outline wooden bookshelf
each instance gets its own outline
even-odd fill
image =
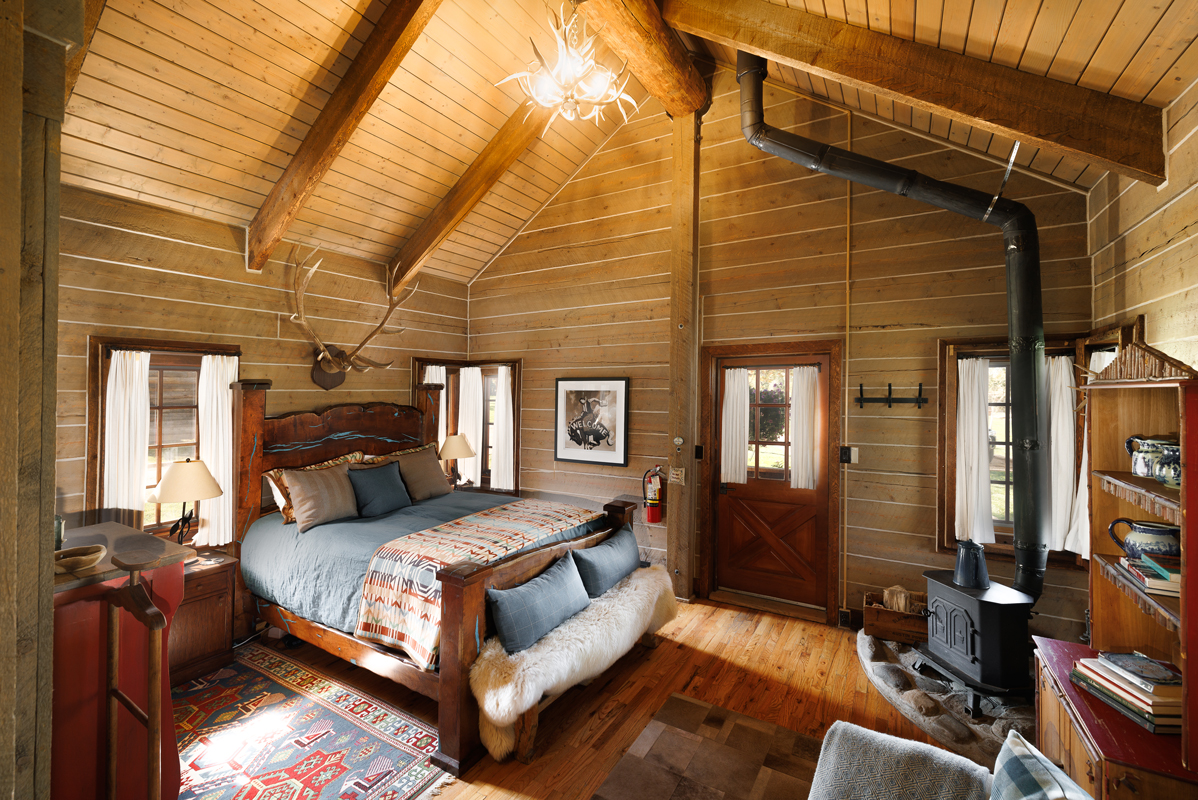
[[[1090,492],[1090,591],[1091,645],[1096,651],[1137,652],[1175,663],[1183,675],[1182,734],[1179,741],[1177,769],[1198,769],[1198,737],[1192,729],[1198,717],[1198,656],[1188,657],[1198,641],[1198,582],[1187,580],[1188,555],[1197,544],[1186,523],[1186,509],[1198,502],[1198,480],[1191,480],[1184,467],[1198,462],[1198,437],[1188,433],[1198,419],[1198,374],[1188,366],[1136,341],[1124,345],[1116,360],[1083,387],[1088,409]],[[1181,527],[1182,571],[1180,597],[1151,594],[1118,563],[1124,554],[1108,533],[1109,524],[1118,518],[1167,521]],[[1130,474],[1131,459],[1124,446],[1130,436],[1176,433],[1180,440],[1183,470],[1181,489],[1170,489],[1154,480]],[[1085,719],[1076,721],[1086,729]]]

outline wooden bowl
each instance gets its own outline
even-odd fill
[[[56,551],[54,555],[54,569],[56,574],[73,573],[96,565],[108,554],[105,545],[97,545],[77,547]]]

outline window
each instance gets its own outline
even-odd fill
[[[1005,338],[940,340],[938,401],[941,412],[937,441],[937,548],[943,550],[955,550],[956,474],[958,381],[958,362],[963,359],[989,358],[987,395],[989,479],[996,543],[987,547],[987,556],[1013,557],[1013,511],[1018,502],[1012,490],[1012,441],[1008,346]],[[1112,326],[1085,334],[1047,337],[1045,351],[1048,356],[1067,355],[1077,359],[1092,351],[1143,339],[1142,320],[1125,326]],[[1050,556],[1050,564],[1057,567],[1084,566],[1085,562],[1071,553],[1054,551]],[[1080,463],[1083,417],[1078,413],[1074,458]]]
[[[790,464],[789,415],[790,369],[786,367],[748,369],[750,401],[749,415],[748,478],[789,480]]]
[[[992,514],[996,532],[1012,533],[1011,450],[1010,414],[1011,404],[1008,376],[1009,362],[991,359],[988,372],[989,464]]]
[[[514,424],[515,492],[519,492],[521,360],[494,362],[414,358],[412,369],[412,389],[414,397],[415,385],[423,381],[426,366],[437,365],[444,366],[446,370],[445,389],[446,398],[447,434],[452,435],[461,432],[466,427],[459,418],[460,370],[464,367],[479,367],[482,373],[483,397],[481,413],[479,442],[470,441],[472,446],[482,459],[481,488],[490,488],[492,471],[495,466],[496,422],[498,379],[498,367],[506,365],[512,369],[512,407]]]
[[[164,468],[173,462],[198,458],[198,387],[201,355],[151,353],[148,389],[150,404],[150,431],[146,474],[147,490],[153,489],[160,482]],[[167,530],[183,513],[182,503],[164,504],[146,503],[143,517],[143,528],[148,531]]]
[[[83,525],[113,520],[154,533],[165,533],[182,513],[182,504],[147,504],[140,512],[108,509],[103,496],[105,394],[112,354],[115,350],[131,350],[151,353],[146,391],[149,399],[150,415],[144,484],[149,488],[156,486],[166,466],[175,461],[199,457],[198,403],[200,366],[204,355],[241,356],[240,346],[232,345],[90,336],[88,340],[87,435]]]

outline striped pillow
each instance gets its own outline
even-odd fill
[[[264,475],[272,491],[276,503],[285,521],[289,523],[296,520],[288,487],[282,476],[285,471],[308,471],[321,470],[343,464],[358,463],[363,461],[365,454],[361,451],[357,451],[322,462],[302,467],[297,470],[285,470],[280,468],[267,471]]]
[[[291,496],[292,504],[299,532],[304,532],[320,524],[349,517],[357,517],[357,506],[352,484],[348,476],[349,463],[318,470],[284,470],[283,477]]]

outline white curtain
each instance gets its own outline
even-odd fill
[[[480,450],[482,437],[484,406],[482,371],[477,367],[462,367],[459,374],[459,399],[458,432],[465,435],[471,447],[478,455],[472,458],[458,460],[458,468],[463,477],[472,481],[475,486],[480,485],[483,459]]]
[[[423,383],[441,384],[443,388],[439,395],[438,422],[438,430],[437,437],[438,449],[443,444],[447,435],[447,417],[446,413],[447,405],[448,387],[446,369],[444,365],[425,365]]]
[[[995,542],[992,515],[989,470],[990,464],[988,431],[988,392],[989,360],[984,358],[958,360],[958,396],[957,411],[955,532],[958,540],[970,539],[980,543]]]
[[[747,483],[747,461],[749,426],[749,402],[748,369],[732,368],[724,371],[724,392],[721,427],[721,483]]]
[[[514,453],[514,422],[512,392],[512,369],[507,366],[499,366],[497,383],[494,454],[491,476],[491,489],[510,491],[515,489]]]
[[[1072,505],[1069,527],[1064,540],[1063,549],[1076,553],[1085,559],[1090,559],[1090,541],[1088,456],[1089,438],[1088,426],[1083,419],[1084,434],[1080,466],[1078,473],[1076,489]],[[1093,372],[1100,372],[1116,358],[1115,352],[1100,351],[1091,354],[1089,368]]]
[[[817,396],[818,367],[797,367],[792,370],[790,417],[791,440],[790,451],[792,468],[790,486],[796,489],[814,489],[816,484],[816,425],[818,413]]]
[[[1076,421],[1075,409],[1077,398],[1074,388],[1073,359],[1067,356],[1055,356],[1046,358],[1049,417],[1050,505],[1050,524],[1047,541],[1050,550],[1063,550],[1070,527],[1077,475],[1075,451]]]
[[[104,430],[104,471],[102,507],[108,509],[129,509],[140,513],[144,511],[147,480],[147,458],[150,418],[148,375],[151,353],[117,350],[112,353],[106,388]]]
[[[233,392],[230,385],[238,379],[239,359],[235,356],[204,355],[202,359],[198,385],[199,456],[223,492],[221,496],[203,501],[201,505],[200,526],[194,540],[198,546],[217,546],[227,544],[234,538],[236,496],[235,469],[233,447]]]

